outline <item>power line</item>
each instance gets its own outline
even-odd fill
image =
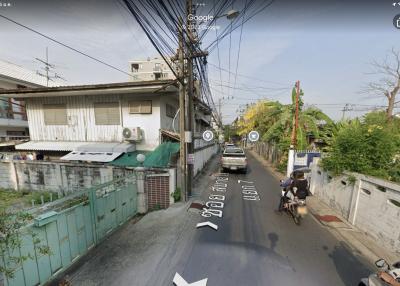
[[[222,73],[221,68],[220,53],[218,37],[218,29],[215,29],[215,31],[217,42],[216,44],[217,48],[218,65],[219,67],[219,74],[221,83],[220,88],[221,89],[221,93],[223,92],[222,85]],[[215,8],[215,0],[214,1],[214,15],[216,15]]]
[[[273,81],[269,81],[254,77],[238,73],[237,76],[250,79],[255,80],[262,82],[273,84],[279,85],[283,85],[287,86],[287,84],[285,83],[281,83]],[[221,68],[210,62],[208,62],[208,66],[209,65],[215,68],[224,72],[233,74],[233,73],[223,68]]]
[[[0,14],[0,17],[6,20],[26,29],[45,38],[62,46],[73,51],[91,59],[97,62],[115,70],[132,77],[132,75],[108,63],[102,60],[96,58],[87,54],[68,45],[51,37],[44,34],[36,30],[18,22],[12,19]]]
[[[242,85],[238,85],[246,89],[253,90],[257,89],[261,90],[276,91],[287,90],[291,90],[292,88],[288,86],[289,87],[276,87],[258,86],[250,85],[240,84]],[[232,86],[226,81],[222,81],[210,80],[216,84],[225,86],[229,88],[237,89],[239,87]]]
[[[237,57],[235,73],[234,82],[234,87],[236,87],[237,79],[238,68],[239,64],[240,56],[241,47],[242,37],[244,22],[244,16],[243,14],[241,27],[240,31],[239,42],[239,44]],[[243,13],[245,13],[247,5],[248,0],[246,0],[245,4],[245,8]]]
[[[228,57],[229,55],[228,64],[228,71],[229,69],[228,80],[230,86],[231,74],[231,52],[232,36],[232,26],[233,22],[231,20],[230,25],[229,42],[229,50]],[[233,10],[233,3],[232,1],[231,9]],[[229,89],[228,92],[229,94]]]

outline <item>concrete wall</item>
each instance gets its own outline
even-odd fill
[[[19,161],[12,161],[0,160],[0,188],[19,190],[44,191],[56,191],[63,195],[85,188],[112,180],[113,178],[123,176],[133,171],[125,169],[91,164],[78,164],[61,162]]]
[[[323,171],[318,165],[318,158],[311,166],[312,171],[310,181],[310,189],[313,194],[336,210],[340,212],[342,216],[359,229],[377,240],[389,249],[400,253],[400,185],[388,181],[359,174],[348,174],[333,178],[328,173]]]
[[[195,150],[194,161],[194,176],[195,176],[203,169],[206,164],[210,159],[210,158],[218,152],[219,148],[217,144],[213,144],[206,147],[199,148]]]
[[[78,164],[62,162],[18,161],[0,160],[0,188],[17,190],[42,191],[52,191],[57,192],[61,197],[83,189],[92,187],[99,184],[111,181],[113,179],[130,175],[135,171],[137,175],[138,189],[138,209],[140,213],[146,213],[149,205],[153,207],[156,205],[166,208],[174,202],[172,195],[176,188],[176,169],[138,169],[135,170],[123,168],[90,164]],[[154,194],[161,194],[155,198]],[[163,200],[161,205],[159,199]],[[139,172],[143,175],[138,176]]]

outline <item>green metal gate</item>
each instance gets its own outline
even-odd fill
[[[4,277],[5,286],[29,286],[42,285],[67,268],[85,254],[90,249],[100,242],[110,233],[136,214],[137,208],[137,187],[135,174],[129,177],[121,178],[112,181],[74,194],[30,211],[35,217],[34,222],[21,230],[21,246],[13,253],[9,253],[9,256],[24,256],[29,258],[18,264],[3,256],[1,263],[8,265],[8,269],[13,269],[13,277]],[[40,246],[50,248],[50,254],[46,255],[41,254],[38,250]]]

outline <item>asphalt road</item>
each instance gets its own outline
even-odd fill
[[[251,286],[262,285],[296,285],[313,286],[330,285],[334,286],[345,285],[357,285],[360,278],[370,273],[368,267],[357,258],[346,244],[337,240],[333,235],[309,215],[302,222],[300,226],[295,225],[292,219],[285,214],[281,215],[275,213],[280,194],[279,183],[255,158],[248,154],[249,169],[247,174],[230,173],[229,178],[222,218],[214,217],[210,219],[203,218],[199,221],[210,221],[220,226],[217,231],[207,228],[197,229],[192,242],[188,244],[183,252],[186,256],[177,271],[189,284],[208,277],[208,286],[247,285]],[[260,197],[260,201],[243,200],[242,185],[254,185]],[[244,180],[254,182],[254,184],[246,183],[239,184],[237,180]],[[207,191],[204,195],[206,199],[212,191]]]
[[[345,243],[340,241],[310,215],[305,218],[300,226],[295,225],[292,219],[285,214],[279,215],[274,212],[277,206],[280,193],[279,182],[254,158],[248,154],[249,169],[247,174],[229,174],[222,217],[205,218],[196,212],[188,212],[186,203],[176,203],[168,209],[149,213],[136,223],[128,223],[111,235],[106,240],[78,262],[65,274],[73,286],[115,285],[122,286],[160,286],[171,285],[175,274],[179,273],[188,284],[183,283],[176,286],[186,286],[208,277],[207,286],[327,286],[358,285],[358,280],[371,272],[361,260]],[[207,201],[210,194],[215,192],[210,189],[217,179],[211,175],[217,168],[217,158],[214,158],[202,176],[195,184],[195,189],[201,192],[201,199]],[[260,197],[260,201],[243,200],[242,185],[254,185]],[[208,220],[218,225],[217,231],[207,227],[196,229],[196,224]],[[239,184],[238,180],[250,181],[254,183]],[[58,279],[51,284],[58,285]]]

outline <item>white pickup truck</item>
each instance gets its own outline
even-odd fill
[[[222,171],[228,170],[239,170],[245,173],[247,172],[247,159],[244,150],[241,148],[234,148],[230,147],[225,149],[222,155],[221,161],[221,165]]]

